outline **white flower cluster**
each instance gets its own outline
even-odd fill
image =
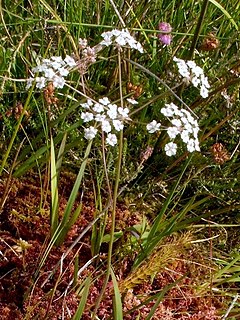
[[[185,143],[189,152],[200,151],[198,136],[199,128],[197,120],[194,119],[190,113],[190,112],[184,109],[179,109],[174,103],[170,103],[165,105],[165,107],[161,109],[161,113],[169,119],[172,125],[168,127],[167,132],[170,139],[173,140],[179,135],[184,143]],[[177,145],[172,141],[165,145],[165,151],[168,156],[175,155],[177,150]]]
[[[174,57],[173,59],[177,64],[178,70],[181,76],[192,82],[193,85],[200,88],[200,94],[203,98],[207,98],[208,97],[208,93],[210,86],[208,82],[208,78],[205,76],[202,68],[196,65],[197,64],[193,61],[185,61],[181,59]]]
[[[100,43],[101,45],[108,46],[114,44],[118,46],[129,46],[129,47],[137,50],[141,53],[143,53],[143,48],[141,44],[132,37],[127,29],[120,30],[114,29],[115,30],[105,32],[100,35],[104,38],[103,39]]]
[[[76,62],[75,61],[72,57],[67,55],[64,60],[59,56],[54,56],[49,59],[42,59],[42,62],[34,68],[32,70],[33,74],[34,74],[38,73],[43,75],[39,76],[38,76],[34,78],[32,77],[27,80],[27,84],[26,89],[29,89],[32,85],[35,80],[36,82],[36,87],[39,89],[43,89],[49,83],[47,82],[52,82],[54,87],[57,88],[63,88],[65,84],[65,80],[64,77],[66,77],[69,73],[69,69],[76,66]]]
[[[124,129],[124,121],[130,120],[129,115],[129,109],[126,107],[119,107],[115,104],[112,104],[108,98],[106,97],[100,99],[95,104],[92,100],[88,99],[86,103],[81,104],[84,110],[81,114],[81,118],[85,124],[95,120],[95,126],[91,126],[84,129],[84,137],[88,140],[92,140],[96,135],[98,131],[97,127],[100,127],[102,131],[107,134],[106,143],[109,145],[113,146],[117,144],[117,137],[115,133],[112,133],[113,131],[118,132]],[[128,99],[128,103],[135,104],[138,102],[132,99]]]

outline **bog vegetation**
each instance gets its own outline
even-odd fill
[[[0,220],[1,226],[0,241],[1,289],[0,312],[2,319],[134,319],[195,320],[240,319],[239,277],[240,273],[239,233],[240,219],[240,95],[239,17],[240,5],[239,0],[223,1],[208,0],[198,1],[135,1],[109,0],[85,1],[7,0],[1,3],[0,76]]]

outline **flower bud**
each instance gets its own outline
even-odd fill
[[[172,35],[170,34],[165,33],[163,34],[159,34],[158,36],[161,42],[165,45],[170,45],[172,40]],[[158,27],[160,31],[166,32],[170,33],[172,30],[172,28],[170,24],[166,22],[160,22]]]

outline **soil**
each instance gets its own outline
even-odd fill
[[[81,319],[86,320],[91,319],[91,314],[102,287],[106,268],[107,244],[103,244],[97,259],[92,260],[91,239],[91,229],[74,245],[72,249],[68,250],[93,219],[96,212],[95,206],[94,195],[90,189],[80,190],[76,206],[82,201],[82,210],[78,219],[68,234],[63,244],[52,248],[42,265],[42,258],[50,241],[50,226],[49,222],[51,198],[47,178],[40,181],[38,176],[32,174],[27,177],[19,179],[12,178],[11,181],[4,179],[0,181],[1,208],[0,223],[0,311],[1,319],[7,320],[40,319],[71,319],[75,313],[81,299],[81,285],[89,275],[92,280],[84,313]],[[221,300],[212,295],[210,290],[205,291],[203,295],[194,288],[199,284],[199,278],[208,277],[209,269],[199,267],[201,260],[198,252],[188,249],[183,255],[180,251],[176,260],[171,259],[164,267],[155,267],[158,271],[152,277],[142,269],[142,275],[135,274],[136,283],[130,273],[134,257],[131,249],[131,255],[125,244],[131,236],[129,232],[125,232],[121,240],[115,242],[114,270],[122,294],[124,319],[146,319],[157,298],[153,296],[177,280],[178,284],[167,290],[164,298],[156,308],[152,319],[174,320],[172,319],[211,320],[220,319],[219,311],[222,307]],[[140,216],[136,213],[130,212],[125,204],[118,204],[116,230],[124,230],[140,222]],[[74,182],[75,175],[71,173],[65,173],[61,176],[59,191],[59,210],[60,216],[64,210]],[[112,319],[113,309],[113,283],[109,281],[105,295],[98,310],[98,319]],[[110,215],[108,219],[106,233],[110,230],[111,220]],[[145,300],[152,297],[152,300],[138,308]],[[189,262],[195,259],[199,262],[198,266]],[[152,260],[157,261],[156,255],[161,256],[160,252],[155,254]],[[77,278],[75,274],[76,267],[80,272]],[[64,257],[65,252],[69,253]]]

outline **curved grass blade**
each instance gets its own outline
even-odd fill
[[[75,314],[72,319],[73,320],[77,320],[81,319],[82,315],[83,314],[87,299],[91,282],[91,278],[89,276],[85,281],[85,285],[82,293],[82,297],[77,309],[77,310]]]
[[[224,15],[229,19],[236,29],[238,32],[238,28],[239,29],[237,24],[232,17],[228,12],[222,5],[215,0],[208,0],[213,4],[214,4],[217,8],[221,10]]]
[[[111,270],[110,270],[113,283],[114,291],[114,320],[123,320],[123,315],[122,306],[121,295],[118,286],[116,278],[114,273],[111,267]]]

